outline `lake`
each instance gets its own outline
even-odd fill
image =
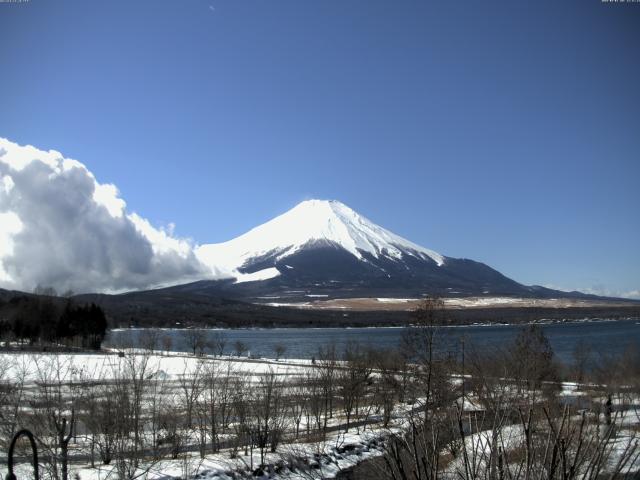
[[[248,348],[250,356],[275,358],[275,347],[280,344],[287,349],[282,357],[309,359],[317,355],[318,348],[333,344],[340,353],[349,342],[357,342],[377,348],[393,348],[399,346],[406,327],[392,328],[316,328],[224,329],[206,330],[206,335],[213,336],[214,332],[223,332],[226,338],[225,353],[231,354],[237,341],[243,342]],[[555,323],[543,324],[542,327],[559,359],[570,363],[574,348],[580,342],[586,343],[597,353],[620,351],[632,343],[640,348],[640,321],[634,320],[611,320]],[[507,345],[523,327],[512,325],[477,325],[471,326],[441,327],[438,332],[440,349],[445,352],[456,353],[460,351],[461,339],[465,338],[465,344],[481,352]],[[116,347],[124,345],[141,346],[150,330],[138,329],[119,329],[110,331],[104,343],[105,347]],[[161,338],[165,336],[171,337],[171,350],[185,352],[190,351],[184,329],[156,329],[155,333]],[[157,347],[162,350],[162,340]]]

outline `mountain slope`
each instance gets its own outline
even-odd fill
[[[307,248],[317,245],[335,244],[360,260],[365,260],[367,254],[376,258],[385,257],[399,259],[406,255],[424,259],[430,259],[439,265],[445,260],[440,254],[415,244],[375,224],[338,201],[309,200],[301,203],[287,212],[271,220],[228,242],[217,244],[203,245],[197,249],[197,256],[205,264],[225,269],[234,273],[241,273],[253,263],[259,263],[261,259],[272,258],[277,262]]]
[[[338,201],[308,200],[268,222],[228,242],[201,246],[196,252],[199,260],[213,268],[226,270],[236,281],[202,282],[184,288],[235,295],[245,298],[274,297],[291,299],[318,296],[336,297],[417,296],[432,294],[449,296],[484,295],[505,295],[530,297],[569,296],[574,295],[535,287],[528,287],[508,278],[485,264],[471,260],[450,258],[405,239],[374,223]]]

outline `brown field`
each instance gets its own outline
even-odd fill
[[[622,299],[618,300],[574,299],[569,298],[547,299],[513,298],[509,297],[468,297],[464,298],[444,298],[445,308],[458,310],[463,309],[477,309],[498,308],[502,309],[515,308],[550,308],[557,309],[607,307],[625,307],[637,305],[637,302],[633,302]],[[420,303],[421,299],[377,298],[346,298],[344,299],[333,299],[311,300],[304,302],[280,303],[270,305],[302,309],[323,310],[370,311],[411,311]]]

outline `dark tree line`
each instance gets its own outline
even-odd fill
[[[54,344],[94,349],[99,349],[107,331],[107,320],[104,312],[100,306],[93,304],[76,304],[70,299],[63,300],[53,296],[44,295],[30,296],[24,295],[13,297],[0,306],[0,336],[3,340],[16,341],[21,343],[50,345]]]

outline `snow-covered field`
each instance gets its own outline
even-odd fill
[[[269,468],[259,469],[260,457],[254,452],[253,457],[240,452],[235,458],[231,458],[230,450],[200,458],[196,452],[184,453],[178,459],[164,459],[153,463],[151,467],[145,466],[139,470],[140,478],[151,480],[168,480],[194,478],[210,480],[231,480],[257,478],[279,480],[310,479],[326,479],[333,478],[341,472],[349,469],[361,462],[383,454],[382,442],[387,432],[374,429],[355,433],[334,432],[321,442],[299,443],[291,443],[281,446],[277,453],[268,453],[265,460]],[[93,468],[87,463],[73,463],[70,468],[71,478],[82,480],[114,480],[118,478],[114,465],[97,465]],[[19,479],[30,478],[32,474],[31,465],[21,464],[15,469]]]
[[[4,373],[1,378],[16,378],[24,376],[26,382],[33,382],[41,380],[42,366],[49,360],[55,359],[58,364],[71,372],[71,379],[80,381],[90,379],[110,379],[123,370],[129,353],[122,358],[115,352],[111,354],[66,354],[0,353],[0,373]],[[289,376],[301,375],[311,367],[311,361],[302,359],[290,360],[253,359],[233,357],[215,357],[208,356],[200,357],[178,352],[164,355],[156,354],[150,355],[148,369],[168,380],[175,380],[193,373],[200,363],[204,362],[228,366],[235,372],[248,373],[252,375],[254,380],[267,373],[274,373],[279,376]]]
[[[208,452],[202,457],[198,454],[196,430],[185,433],[184,445],[191,446],[172,458],[166,455],[149,462],[142,463],[137,473],[148,480],[163,480],[195,478],[217,480],[252,478],[288,479],[331,478],[361,462],[385,454],[384,444],[389,435],[400,432],[423,413],[415,408],[422,403],[418,397],[413,404],[396,403],[388,427],[382,426],[380,413],[369,407],[365,422],[354,424],[345,432],[345,415],[338,408],[327,422],[327,428],[322,435],[309,435],[310,417],[298,419],[300,432],[307,431],[307,435],[293,435],[293,417],[287,417],[288,431],[275,452],[266,451],[263,470],[258,450],[225,446],[216,454]],[[174,353],[161,355],[129,350],[122,357],[116,353],[82,354],[54,354],[0,353],[0,382],[21,381],[27,396],[34,393],[46,382],[57,383],[67,388],[97,380],[108,382],[115,379],[127,366],[127,362],[142,356],[148,359],[146,379],[159,381],[163,386],[163,395],[180,395],[187,393],[185,380],[195,376],[205,364],[240,375],[251,384],[259,387],[266,376],[274,376],[292,386],[312,373],[319,367],[310,360],[283,359],[279,360],[202,356]],[[477,415],[484,415],[483,401],[469,390],[455,401],[465,413],[470,433],[464,439],[465,456],[457,455],[443,463],[443,478],[463,478],[464,471],[470,468],[480,472],[488,468],[495,441],[511,462],[505,468],[519,469],[517,457],[525,441],[523,425],[517,422],[501,423],[495,437],[491,428],[477,429]],[[640,398],[637,393],[613,395],[611,402],[615,410],[614,421],[617,427],[608,446],[608,461],[611,469],[632,445],[638,445],[640,426]],[[93,468],[86,457],[88,437],[79,435],[71,449],[70,477],[85,480],[105,480],[118,478],[115,463],[103,466],[98,460]],[[574,399],[588,396],[593,405],[604,405],[608,400],[598,386],[565,382],[560,387],[558,398],[571,404]],[[640,456],[635,456],[623,468],[626,473],[640,473]],[[591,429],[600,428],[601,418],[590,413],[588,417]],[[30,466],[23,464],[18,466],[19,478],[29,478]],[[501,392],[514,400],[520,394],[509,385]],[[462,385],[462,376],[452,376],[450,382],[455,389]],[[581,413],[575,412],[567,419],[579,423]],[[232,438],[232,433],[221,435],[223,442]],[[143,432],[144,441],[151,445],[148,432]],[[154,400],[148,396],[143,401],[148,404]],[[449,458],[448,446],[442,457]],[[373,371],[371,379],[382,373]]]
[[[335,433],[327,437],[326,441],[309,443],[292,443],[282,446],[277,454],[267,453],[266,462],[271,467],[263,469],[259,469],[259,456],[241,455],[231,459],[228,451],[213,455],[207,455],[203,460],[195,453],[184,454],[178,459],[167,459],[156,462],[145,474],[146,468],[139,471],[148,480],[163,480],[193,478],[212,480],[229,480],[243,478],[263,478],[289,480],[298,479],[329,479],[361,462],[382,454],[381,432],[373,430],[359,433]],[[82,480],[108,480],[117,478],[113,466],[99,466],[92,468],[88,465],[77,464],[72,467],[73,475]],[[27,478],[31,468],[23,465],[19,470],[26,475],[19,478]]]
[[[374,424],[355,427],[346,432],[340,426],[344,421],[343,415],[338,413],[326,422],[328,429],[323,438],[313,441],[301,434],[300,439],[291,438],[279,446],[276,453],[266,453],[265,463],[270,467],[259,475],[260,456],[255,449],[245,456],[244,451],[226,448],[215,454],[210,453],[201,458],[196,448],[173,459],[165,458],[142,465],[138,473],[149,479],[163,479],[195,477],[211,479],[264,478],[331,478],[344,469],[349,468],[361,461],[381,454],[381,439],[390,431]],[[120,356],[116,354],[56,354],[0,353],[0,382],[15,381],[20,383],[27,397],[36,391],[42,382],[59,382],[67,388],[96,380],[111,381],[127,368],[127,363],[141,353],[131,350]],[[146,355],[149,379],[155,379],[163,384],[165,393],[179,394],[183,380],[192,376],[203,364],[214,365],[220,370],[232,371],[243,376],[244,380],[257,385],[261,378],[273,374],[289,383],[315,369],[310,360],[284,360],[254,359],[231,357],[196,357],[188,354],[172,353],[163,355]],[[118,478],[114,463],[102,466],[98,460],[93,468],[87,460],[81,461],[73,460],[70,465],[70,478],[101,480]],[[87,440],[80,436],[70,450],[72,456],[88,450]],[[23,463],[17,467],[18,478],[29,478],[31,467]],[[188,434],[187,443],[197,444],[194,432]],[[301,432],[307,428],[306,421],[303,417],[299,422]],[[7,452],[0,452],[4,458]],[[153,401],[147,397],[146,403]]]

